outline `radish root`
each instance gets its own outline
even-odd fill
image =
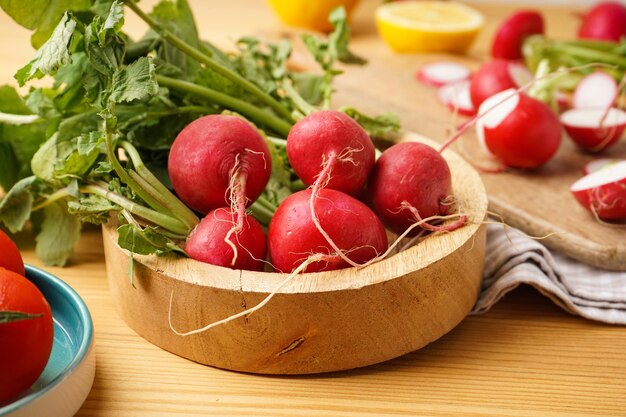
[[[231,266],[234,266],[238,257],[238,250],[236,245],[231,239],[232,234],[237,234],[243,230],[246,205],[245,188],[246,190],[247,175],[241,171],[239,155],[236,155],[234,164],[230,174],[229,195],[229,199],[231,206],[231,210],[233,223],[233,227],[229,230],[224,239],[224,242],[228,244],[233,251],[233,258],[231,262]],[[237,218],[235,221],[235,214]]]

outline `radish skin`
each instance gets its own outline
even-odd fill
[[[583,18],[578,33],[578,37],[584,39],[593,39],[618,42],[621,38],[626,37],[626,8],[623,4],[616,2],[603,2],[598,4],[588,11]]]
[[[271,262],[278,271],[290,272],[305,262],[309,263],[306,272],[341,269],[351,265],[335,252],[313,222],[309,201],[314,200],[314,207],[322,227],[346,256],[354,263],[363,264],[385,252],[388,244],[387,237],[382,223],[366,205],[344,193],[330,189],[320,189],[318,198],[312,199],[313,190],[303,190],[290,195],[278,208],[270,223],[268,234],[268,245]],[[310,261],[311,256],[318,260]]]
[[[479,139],[490,153],[507,166],[515,168],[531,169],[536,168],[548,162],[557,151],[561,141],[561,125],[557,117],[548,106],[543,103],[515,90],[511,89],[501,92],[491,97],[480,106],[478,114],[485,116],[478,119],[476,126]]]
[[[576,144],[579,148],[588,152],[599,152],[613,146],[621,137],[626,127],[626,112],[613,107],[607,111],[602,108],[578,108],[566,111],[561,115],[560,119],[565,129],[569,136]]]
[[[455,62],[443,61],[427,64],[421,67],[416,76],[418,80],[427,85],[438,87],[450,84],[464,81],[469,79],[471,75],[471,71],[467,66]]]
[[[526,37],[535,34],[544,34],[544,22],[541,14],[536,11],[529,10],[527,11],[520,11],[515,13],[502,22],[495,35],[492,45],[492,57],[501,59],[516,60],[523,58],[522,49],[523,42]]]
[[[385,151],[376,163],[368,186],[367,195],[368,201],[385,226],[399,235],[420,219],[448,214],[450,210],[450,205],[446,203],[452,192],[451,174],[446,161],[436,150],[427,145],[416,142],[408,142],[395,145]],[[408,236],[413,236],[420,231],[416,229]]]
[[[483,101],[497,93],[511,88],[515,89],[525,84],[533,78],[531,73],[520,63],[499,59],[485,63],[474,75],[471,80],[470,89],[470,94],[472,102],[475,108],[479,107]]]
[[[580,204],[599,218],[605,220],[611,220],[626,219],[626,161],[619,162],[589,174],[580,179],[572,185],[570,189],[576,199]]]
[[[259,222],[248,214],[244,214],[244,219],[240,222],[237,213],[226,207],[216,209],[207,214],[190,234],[184,248],[187,254],[193,259],[214,265],[237,269],[256,271],[263,271],[267,250],[266,236]],[[242,223],[242,228],[230,236],[233,226]]]
[[[199,118],[188,125],[179,133],[172,146],[168,160],[168,172],[177,195],[191,208],[204,214],[217,208],[235,205],[241,209],[250,204],[261,194],[267,183],[271,172],[271,161],[268,147],[260,133],[248,122],[239,117],[224,115],[210,115]],[[231,191],[236,191],[236,197]]]
[[[330,110],[325,110],[313,113],[297,122],[292,128],[288,136],[286,149],[289,162],[298,176],[308,186],[314,184],[323,168],[332,158],[332,162],[330,177],[324,187],[337,190],[353,195],[357,195],[363,190],[375,161],[375,149],[367,132],[354,120],[342,112]]]

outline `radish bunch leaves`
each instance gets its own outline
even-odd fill
[[[167,188],[167,154],[173,140],[183,127],[201,115],[228,112],[247,118],[265,133],[272,152],[272,176],[265,191],[251,210],[266,225],[277,205],[292,192],[303,187],[290,168],[284,152],[284,139],[293,123],[322,104],[328,107],[332,92],[332,78],[342,72],[335,67],[336,61],[363,63],[347,49],[349,34],[344,13],[336,12],[332,17],[336,30],[326,39],[308,36],[304,42],[321,67],[321,71],[294,73],[286,65],[292,51],[291,43],[266,44],[254,38],[242,38],[236,44],[236,52],[226,52],[199,38],[191,10],[185,0],[161,1],[148,15],[131,0],[46,0],[46,7],[35,7],[32,3],[0,0],[0,6],[19,24],[34,31],[31,41],[38,50],[30,61],[15,73],[20,86],[48,75],[52,80],[50,87],[32,87],[23,98],[10,86],[0,87],[0,185],[7,193],[0,201],[0,222],[13,232],[21,231],[30,219],[37,234],[36,252],[46,264],[62,265],[66,263],[79,236],[82,223],[102,224],[108,221],[112,213],[117,213],[121,223],[119,244],[137,254],[183,252],[178,245],[197,222],[197,218]],[[399,129],[397,119],[391,115],[372,118],[348,108],[347,113],[377,136]],[[152,27],[141,39],[133,41],[123,32],[125,5]]]

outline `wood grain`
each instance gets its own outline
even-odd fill
[[[135,255],[133,287],[128,278],[130,254],[117,245],[116,223],[103,226],[104,246],[110,290],[118,311],[125,322],[147,340],[167,350],[200,363],[233,370],[267,374],[304,374],[344,370],[374,364],[417,350],[448,332],[468,314],[475,302],[482,279],[485,251],[487,198],[478,173],[454,152],[445,152],[452,176],[454,195],[460,210],[468,215],[467,225],[453,232],[432,234],[409,249],[362,269],[352,268],[329,272],[299,274],[277,292],[269,304],[253,314],[201,333],[184,337],[173,333],[168,318],[173,316],[172,324],[180,333],[197,329],[255,306],[281,285],[287,274],[231,270],[186,259]],[[437,145],[419,135],[407,135],[405,140]],[[170,309],[170,298],[176,299]]]
[[[261,416],[464,416],[624,416],[626,404],[626,333],[623,328],[584,320],[565,313],[532,289],[523,287],[505,297],[486,315],[468,318],[447,335],[417,352],[377,365],[351,371],[304,377],[270,377],[226,371],[197,364],[164,351],[141,338],[118,317],[108,290],[100,229],[88,227],[76,247],[76,255],[67,268],[45,268],[68,282],[85,300],[94,318],[97,355],[97,368],[94,388],[76,417]],[[272,29],[278,23],[258,0],[235,0],[220,2],[195,0],[190,2],[197,13],[201,35],[227,44],[238,35]],[[0,12],[0,83],[12,82],[13,71],[32,55],[26,32]],[[408,128],[441,138],[451,123],[443,125],[429,121],[446,115],[435,103],[434,92],[427,91],[421,94],[414,90],[411,102],[416,106],[400,114]],[[376,103],[359,100],[361,93],[353,88],[351,92],[339,92],[339,98],[367,107],[373,111],[404,108],[391,92],[377,97]],[[486,14],[488,25],[473,49],[478,54],[485,53],[494,24],[516,6],[489,5],[480,8]],[[564,38],[572,33],[571,8],[546,11],[549,33]],[[17,237],[28,263],[42,267],[34,252],[34,236],[25,232]],[[396,59],[416,69],[423,58],[413,56],[397,57],[389,55],[381,65],[393,66]],[[357,9],[355,22],[358,29],[366,26],[368,3]],[[144,29],[130,15],[127,20],[133,36],[138,36]],[[412,74],[404,74],[405,89],[414,89]],[[368,88],[386,80],[374,79],[367,83]],[[144,8],[153,4],[153,0],[141,0]],[[382,106],[382,100],[393,104]]]

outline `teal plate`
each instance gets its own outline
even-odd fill
[[[91,389],[95,374],[95,350],[93,346],[93,327],[90,314],[84,302],[72,288],[56,276],[32,266],[26,265],[26,276],[41,290],[51,307],[54,324],[54,342],[50,358],[44,372],[29,390],[9,404],[0,405],[0,416],[20,417],[35,416],[58,417],[69,417],[74,415],[83,403]]]

